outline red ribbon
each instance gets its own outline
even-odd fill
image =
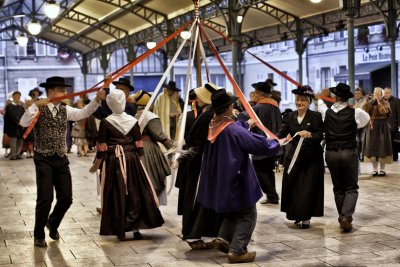
[[[221,32],[209,26],[203,22],[202,25],[203,25],[212,30],[234,45],[238,47],[251,55],[265,65],[270,68],[275,72],[293,84],[298,87],[301,86],[299,83],[286,74],[280,71],[273,66],[256,55],[250,52],[246,49],[245,49],[234,41],[229,38],[226,36]],[[335,102],[332,98],[326,97],[321,96],[320,98],[329,102],[335,103],[333,102]]]
[[[174,38],[190,25],[192,24],[193,20],[188,22],[155,46],[154,48],[150,49],[141,55],[131,62],[128,63],[119,69],[112,73],[112,77],[110,81],[105,82],[103,80],[94,85],[92,88],[79,92],[67,94],[63,96],[58,97],[49,99],[49,103],[58,102],[62,100],[73,98],[73,97],[98,91],[107,86],[114,80],[118,78],[131,69],[139,63],[159,49],[170,41]],[[36,123],[38,119],[40,112],[36,115],[31,124],[24,133],[23,138],[24,140],[28,136],[31,131]],[[99,85],[104,82],[103,86],[97,87]]]
[[[252,120],[254,120],[258,128],[262,130],[264,132],[270,137],[274,139],[278,139],[273,133],[262,124],[254,112],[254,111],[245,98],[241,90],[229,72],[227,68],[222,60],[219,55],[216,49],[208,37],[205,34],[201,36],[205,37],[209,47],[212,51],[219,62],[225,74],[228,78],[236,94],[239,98],[243,106]],[[202,27],[203,26],[199,25],[199,28],[201,32],[203,31]]]

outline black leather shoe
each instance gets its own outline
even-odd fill
[[[350,222],[345,218],[344,218],[340,220],[340,226],[343,230],[345,232],[351,232],[353,227],[352,226],[351,222]]]
[[[142,240],[143,238],[143,237],[139,231],[137,231],[133,233],[133,239],[136,240]]]
[[[46,244],[45,239],[40,239],[34,238],[34,246],[36,247],[40,247],[42,248],[47,247],[47,242]]]
[[[262,205],[269,204],[279,204],[279,200],[275,200],[268,199],[264,200],[260,202]]]
[[[310,228],[310,224],[303,224],[302,222],[301,227],[301,229],[309,229]]]
[[[46,226],[49,230],[49,234],[50,238],[52,238],[54,240],[59,240],[60,236],[57,230],[58,229],[54,229],[49,225],[51,224],[47,223]]]

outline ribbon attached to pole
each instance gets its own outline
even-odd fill
[[[219,62],[225,74],[228,78],[237,96],[239,97],[240,101],[247,112],[251,119],[255,121],[258,128],[262,130],[267,136],[273,139],[278,139],[271,131],[264,126],[254,111],[245,98],[241,90],[231,75],[226,66],[223,62],[211,40],[203,30],[200,24],[200,31],[203,32],[209,47],[212,51]]]
[[[77,96],[90,93],[95,92],[100,90],[106,86],[112,81],[118,78],[124,74],[145,59],[163,46],[170,41],[179,34],[190,25],[191,25],[193,21],[189,21],[184,25],[182,26],[176,31],[170,35],[165,39],[156,45],[154,48],[150,49],[138,57],[134,60],[128,63],[116,71],[112,73],[112,77],[110,81],[107,82],[107,85],[103,80],[97,83],[90,89],[79,92],[68,94],[63,96],[50,99],[49,100],[50,103],[58,102],[65,99],[69,99]],[[36,115],[31,124],[24,133],[23,138],[26,139],[26,138],[34,127],[38,119],[40,112]],[[102,86],[98,86],[102,83],[105,84]]]

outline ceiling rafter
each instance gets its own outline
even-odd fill
[[[84,24],[89,25],[94,28],[102,31],[116,39],[121,39],[125,36],[129,34],[127,31],[120,28],[112,25],[106,22],[99,24],[99,20],[97,19],[82,13],[75,10],[71,10],[64,18],[79,22]],[[68,45],[72,41],[68,41],[63,44],[64,45]]]

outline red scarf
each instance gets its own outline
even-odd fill
[[[234,120],[231,118],[227,116],[223,115],[218,115],[220,116],[214,116],[214,117],[211,121],[209,127],[208,135],[207,139],[212,143],[214,143],[221,132],[229,125],[234,123]]]
[[[269,98],[265,98],[261,99],[258,103],[257,101],[257,104],[269,104],[274,106],[278,108],[279,108],[279,103],[278,105],[277,101],[274,100]]]

